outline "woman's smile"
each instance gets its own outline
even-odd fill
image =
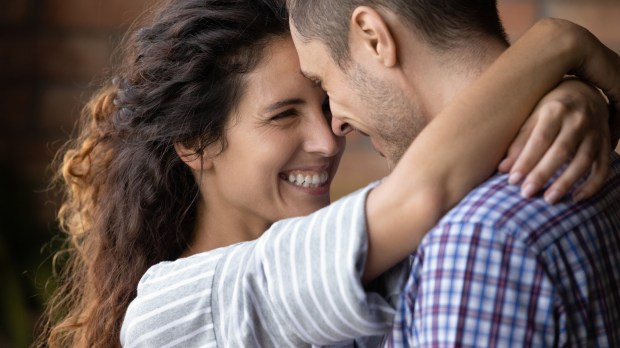
[[[300,169],[292,170],[280,173],[280,178],[297,189],[304,192],[315,195],[321,195],[328,194],[329,192],[331,182],[329,168],[325,166],[322,168],[304,170]]]

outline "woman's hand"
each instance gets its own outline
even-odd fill
[[[609,154],[612,149],[610,136],[609,109],[607,102],[598,90],[585,83],[572,79],[563,82],[555,89],[548,93],[539,103],[509,148],[507,156],[500,164],[498,169],[502,172],[510,172],[509,180],[511,184],[522,183],[522,195],[530,197],[537,193],[564,164],[569,163],[561,174],[545,192],[545,199],[550,203],[555,203],[564,197],[573,185],[590,170],[589,178],[573,193],[573,200],[578,201],[589,197],[601,189],[609,173]]]

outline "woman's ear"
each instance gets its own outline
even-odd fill
[[[370,7],[366,6],[359,6],[352,12],[350,27],[350,42],[352,54],[354,50],[358,52],[361,51],[371,55],[377,62],[386,67],[393,67],[398,63],[397,52],[397,48],[394,36],[390,29],[389,24],[381,13]]]
[[[177,154],[183,162],[189,166],[192,170],[197,171],[208,169],[212,167],[213,163],[212,159],[211,159],[203,153],[197,152],[195,149],[189,148],[185,145],[179,142],[178,142],[173,145]]]

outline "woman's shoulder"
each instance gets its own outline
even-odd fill
[[[171,261],[161,262],[149,268],[139,283],[136,297],[129,306],[123,324],[121,336],[125,344],[132,342],[155,339],[160,340],[166,338],[166,334],[176,330],[187,331],[197,330],[201,327],[208,327],[212,325],[212,317],[206,313],[211,313],[211,292],[215,270],[223,255],[227,253],[227,247]],[[207,330],[200,335],[212,336],[212,330]]]
[[[203,277],[214,270],[221,258],[229,252],[230,247],[228,247],[200,253],[185,257],[172,261],[164,261],[150,267],[141,279],[138,285],[138,296],[145,292],[149,292],[167,285],[168,286],[181,281]]]

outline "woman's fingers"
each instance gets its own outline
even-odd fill
[[[529,134],[528,138],[523,140],[525,143],[510,171],[509,180],[510,184],[518,184],[524,179],[541,160],[555,140],[562,127],[563,118],[566,113],[564,104],[553,101],[554,102],[545,103],[538,108],[526,123],[525,128],[532,128],[532,131],[525,130],[519,133],[518,137],[524,137]],[[527,124],[531,122],[534,125]],[[520,138],[516,141],[522,141]],[[514,146],[518,147],[519,143]],[[514,150],[518,152],[518,148]],[[553,171],[553,168],[548,169]]]
[[[579,158],[579,163],[590,155],[584,153],[574,157],[573,156],[577,151],[581,139],[574,138],[571,132],[563,130],[554,141],[552,146],[544,154],[542,158],[527,175],[521,187],[522,195],[526,197],[531,197],[536,194],[571,157],[573,157],[573,160]],[[568,185],[557,187],[561,190],[557,191],[563,196],[576,180],[570,183],[563,182]],[[588,168],[592,164],[592,160],[587,163]],[[587,145],[581,151],[590,149]]]
[[[610,173],[610,159],[609,155],[610,151],[601,151],[599,160],[595,162],[592,167],[592,170],[587,180],[573,195],[573,199],[575,202],[579,202],[594,195],[596,193],[603,187]]]
[[[602,187],[609,170],[602,166],[609,165],[610,135],[607,104],[597,90],[582,82],[573,80],[563,82],[559,87],[549,93],[540,103],[524,126],[511,147],[509,156],[502,165],[509,166],[512,155],[519,153],[510,170],[509,182],[513,184],[522,183],[521,190],[524,197],[534,196],[563,166],[567,166],[545,193],[545,199],[552,204],[558,201],[583,177],[591,170],[591,174],[585,183],[575,194],[575,199],[583,199],[590,196]],[[529,136],[523,145],[523,139],[529,132]]]
[[[545,200],[550,203],[556,203],[564,197],[574,185],[590,171],[588,178],[573,194],[573,200],[579,201],[589,197],[600,189],[604,183],[609,172],[609,146],[597,139],[591,138],[582,142],[575,156],[570,162],[563,172],[545,192]]]

